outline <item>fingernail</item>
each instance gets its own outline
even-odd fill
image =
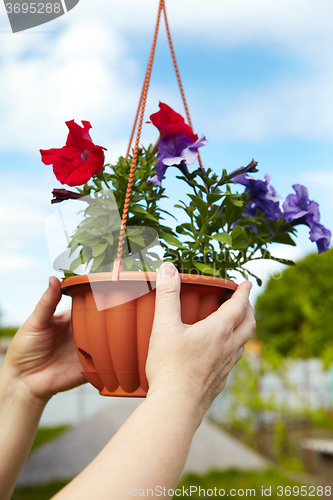
[[[54,284],[54,278],[55,277],[51,276],[49,278],[49,289],[53,289],[55,285]]]
[[[167,277],[171,277],[175,276],[176,270],[175,266],[171,263],[169,262],[165,262],[167,263],[163,263],[159,270],[157,278],[157,282],[159,282],[165,278]]]

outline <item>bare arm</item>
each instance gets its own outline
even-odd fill
[[[69,312],[53,316],[56,307],[61,297],[60,284],[56,278],[51,278],[49,287],[36,307],[35,311],[19,330],[12,341],[0,372],[0,496],[1,500],[6,500],[10,498],[21,469],[29,452],[45,405],[54,394],[78,385],[84,381],[79,361],[76,355],[71,333]]]
[[[175,488],[185,463],[193,436],[209,406],[224,387],[231,368],[241,357],[244,345],[254,332],[255,324],[248,300],[250,285],[247,281],[241,285],[230,300],[209,317],[191,326],[181,323],[179,298],[180,284],[179,276],[172,264],[163,264],[157,289],[155,316],[146,369],[150,387],[147,398],[131,416],[92,463],[76,478],[53,498],[60,500],[89,500],[93,498],[119,500],[132,494],[139,496],[141,490],[151,497],[160,497],[159,488],[165,488],[163,497],[168,497],[167,491]]]

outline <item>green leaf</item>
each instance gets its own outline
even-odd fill
[[[68,270],[73,271],[82,264],[83,264],[83,261],[81,253],[80,253],[79,257],[78,257],[73,261],[71,262],[70,269]]]
[[[241,200],[237,199],[232,196],[229,197],[229,198],[232,204],[237,207],[242,207],[244,206],[244,202]]]
[[[90,247],[84,247],[82,250],[82,258],[84,263],[88,262],[92,257],[92,248]]]
[[[232,246],[232,237],[229,233],[223,232],[224,233],[219,233],[211,237],[214,239],[222,243]]]
[[[248,246],[248,237],[245,231],[241,226],[237,225],[236,225],[232,231],[231,235],[232,237],[232,248],[236,249],[240,249],[245,248]]]
[[[144,239],[142,235],[139,231],[128,229],[125,234],[129,242],[129,243],[133,243],[141,247],[145,247],[146,244]]]
[[[177,208],[183,209],[186,208],[186,204],[185,203],[181,201],[182,205],[178,204],[175,204],[174,207]]]
[[[133,266],[134,262],[134,258],[132,256],[128,256],[128,258],[127,256],[124,262],[124,264],[128,270],[132,270],[131,269]]]
[[[169,245],[175,246],[179,248],[180,248],[183,246],[181,242],[175,237],[172,235],[167,233],[163,233],[161,236],[165,242]]]
[[[217,193],[208,193],[207,196],[207,203],[210,205],[221,199],[224,195]]]
[[[212,267],[208,265],[203,263],[199,263],[193,262],[194,265],[201,273],[209,275],[212,275],[216,277],[219,277],[219,271]]]
[[[230,225],[237,221],[241,217],[243,209],[244,208],[236,207],[230,200],[230,196],[227,196],[225,200],[225,213],[226,219]]]
[[[104,259],[104,254],[100,254],[98,257],[94,258],[92,266],[91,271],[96,271],[102,263]]]
[[[136,214],[140,214],[142,215],[146,218],[153,221],[158,222],[158,219],[157,219],[140,205],[133,205],[131,208],[131,213]]]
[[[75,276],[79,276],[79,274],[72,272],[71,271],[60,268],[59,270],[63,272],[64,274],[63,278],[61,279],[63,280],[69,277]]]
[[[280,258],[270,255],[270,259],[278,262],[285,265],[290,266],[294,266],[296,265],[294,261],[287,259]]]
[[[242,237],[247,239],[247,236],[245,231],[241,226],[237,225],[233,228],[231,235],[232,234],[232,239],[238,239],[236,238]]]
[[[114,238],[112,232],[107,233],[103,234],[103,238],[106,240],[109,245],[113,245],[114,243]]]
[[[191,194],[187,195],[190,197],[192,201],[195,206],[199,211],[201,215],[206,216],[208,213],[208,206],[206,202],[199,197],[195,195]]]
[[[108,243],[106,242],[104,243],[99,243],[94,246],[92,254],[94,258],[95,258],[104,253],[108,245]]]
[[[281,234],[276,234],[271,240],[272,242],[276,242],[293,246],[297,246],[295,242],[288,233],[279,233]]]

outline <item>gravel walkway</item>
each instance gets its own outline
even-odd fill
[[[83,421],[66,432],[53,442],[47,444],[33,452],[27,461],[19,477],[18,486],[50,482],[55,480],[72,478],[87,466],[107,443],[116,431],[142,401],[141,399],[128,399],[117,398],[110,400],[110,405],[92,417]],[[187,462],[183,472],[203,473],[213,469],[263,469],[269,465],[265,459],[226,433],[214,427],[206,418],[195,435]]]

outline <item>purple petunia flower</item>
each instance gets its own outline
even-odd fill
[[[322,225],[317,222],[313,222],[310,227],[310,239],[312,242],[316,242],[319,254],[323,252],[328,250],[329,248],[331,237],[331,232],[326,228]]]
[[[330,244],[331,232],[318,222],[320,219],[319,205],[314,201],[310,201],[308,195],[308,191],[306,187],[299,184],[296,184],[292,186],[296,194],[289,194],[283,204],[284,216],[286,221],[295,226],[302,224],[307,225],[310,229],[310,239],[312,242],[316,242],[318,250],[318,254],[328,250]]]
[[[198,148],[208,144],[208,140],[203,136],[194,143],[191,138],[183,134],[174,133],[164,136],[159,143],[158,148],[159,154],[156,166],[156,175],[147,181],[148,182],[160,186],[166,170],[170,166],[176,166],[185,174],[187,171],[186,165],[192,165],[198,157]]]
[[[249,215],[255,217],[257,214],[257,209],[264,213],[267,218],[273,221],[277,220],[282,217],[282,214],[279,201],[281,197],[277,193],[275,189],[271,186],[269,184],[271,178],[269,174],[266,174],[264,179],[256,179],[246,173],[234,177],[233,181],[246,186],[245,192],[249,203],[245,212],[244,215]]]
[[[301,224],[305,224],[309,225],[313,222],[318,222],[320,218],[319,207],[318,203],[314,201],[310,201],[308,195],[308,191],[306,187],[299,184],[296,184],[292,186],[296,194],[292,194],[288,195],[283,205],[284,215],[286,221],[291,222],[295,225]]]

